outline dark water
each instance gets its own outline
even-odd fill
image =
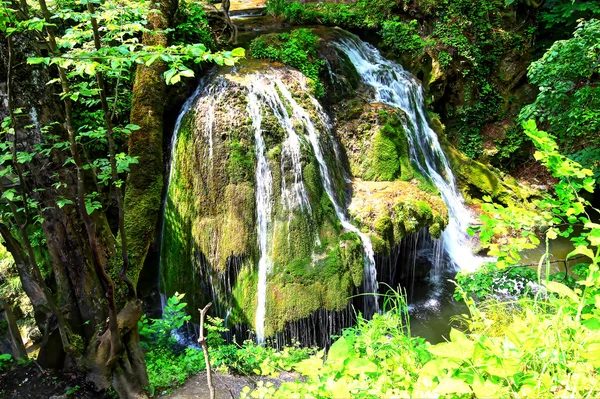
[[[459,322],[455,321],[457,315],[468,314],[468,309],[464,302],[454,300],[453,295],[455,284],[451,281],[455,278],[455,273],[444,273],[434,281],[415,286],[411,296],[408,292],[407,300],[409,307],[411,335],[422,337],[433,344],[446,341],[448,339],[450,330],[452,326],[458,326]]]

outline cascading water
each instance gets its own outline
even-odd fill
[[[438,189],[449,210],[449,223],[442,235],[444,248],[457,268],[467,270],[474,270],[482,263],[483,259],[474,255],[468,248],[468,237],[466,230],[471,220],[471,214],[464,204],[463,198],[457,189],[454,177],[446,157],[442,150],[436,134],[428,124],[424,106],[423,89],[417,79],[398,64],[384,58],[376,48],[354,36],[348,36],[335,43],[336,47],[347,55],[359,74],[364,83],[372,87],[376,91],[374,100],[400,109],[406,113],[408,120],[404,122],[410,149],[411,159],[423,174],[429,177]]]
[[[270,195],[271,174],[265,155],[265,144],[262,135],[262,113],[260,104],[264,103],[277,119],[286,132],[287,137],[282,146],[282,175],[286,167],[292,171],[293,180],[291,185],[282,179],[282,199],[284,207],[291,209],[297,206],[304,210],[311,210],[302,179],[301,146],[302,140],[296,130],[300,124],[318,162],[323,186],[334,207],[336,215],[344,229],[356,233],[360,238],[363,245],[365,268],[365,278],[364,287],[366,292],[377,292],[377,282],[374,253],[369,237],[351,224],[336,196],[332,176],[323,154],[315,123],[305,109],[299,105],[279,76],[267,76],[256,74],[249,79],[251,83],[249,90],[247,111],[252,120],[255,134],[257,163],[256,179],[257,187],[256,201],[258,218],[258,236],[260,251],[258,291],[258,305],[255,322],[258,342],[264,339],[264,324],[266,308],[266,278],[270,269],[269,248],[269,221],[272,206]],[[330,134],[330,125],[327,117],[317,100],[309,96],[312,103],[316,108],[325,131]],[[377,299],[368,296],[365,300],[365,315],[369,316],[378,311]],[[309,87],[303,87],[307,92]],[[318,235],[315,240],[319,242]]]
[[[272,189],[272,175],[265,154],[265,144],[262,134],[262,113],[257,95],[255,91],[251,91],[248,96],[248,102],[247,111],[252,120],[255,136],[256,154],[257,162],[255,175],[256,177],[256,198],[257,220],[257,231],[260,255],[258,267],[258,285],[257,290],[258,302],[255,321],[257,342],[262,343],[264,339],[264,327],[266,308],[267,280],[267,275],[271,267],[271,260],[269,254],[269,226],[271,217],[272,201],[271,191]]]
[[[277,86],[282,95],[291,107],[293,117],[302,123],[319,165],[322,181],[327,194],[333,205],[337,216],[343,228],[358,235],[363,245],[365,268],[365,275],[364,284],[365,292],[377,293],[378,286],[375,256],[370,238],[350,222],[345,211],[340,205],[336,197],[331,175],[323,154],[318,134],[310,116],[305,109],[300,106],[286,87],[278,80]],[[378,304],[376,296],[367,296],[365,299],[365,316],[370,317],[379,310]],[[324,121],[327,132],[330,133],[330,127],[327,116],[323,111],[317,100],[311,97],[311,101],[318,111],[320,119]]]

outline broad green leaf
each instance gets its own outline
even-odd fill
[[[465,381],[449,377],[445,377],[440,381],[439,385],[435,388],[435,392],[442,395],[447,394],[471,394],[472,392],[470,387]]]
[[[427,348],[429,352],[439,357],[446,358],[461,360],[467,360],[472,358],[474,351],[474,345],[471,341],[465,340],[467,341],[455,342],[446,342],[435,345]]]
[[[321,370],[323,367],[323,360],[315,356],[310,357],[310,358],[303,360],[295,365],[294,369],[301,374],[306,376],[319,375],[321,374]]]
[[[327,355],[327,359],[326,364],[330,364],[334,365],[337,364],[342,365],[349,356],[350,349],[351,349],[349,344],[344,337],[341,337],[332,345]]]
[[[594,259],[594,254],[592,250],[587,247],[583,245],[579,245],[581,246],[576,247],[576,249],[567,255],[566,259],[568,260],[570,258],[577,255],[582,255],[586,256],[591,259]]]
[[[231,55],[234,57],[245,57],[245,49],[241,48],[236,48],[231,51]]]
[[[355,358],[349,360],[346,365],[344,372],[347,374],[358,374],[370,372],[377,372],[377,365],[369,360],[362,358]]]
[[[552,281],[545,284],[548,291],[555,293],[563,297],[568,297],[574,302],[579,302],[579,298],[570,288],[563,284]]]

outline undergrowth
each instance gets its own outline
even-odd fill
[[[169,391],[182,384],[190,377],[206,369],[203,352],[199,346],[189,344],[177,339],[177,333],[190,322],[191,316],[187,315],[184,310],[187,304],[181,301],[185,295],[176,293],[173,297],[169,298],[160,319],[149,319],[144,316],[139,324],[139,328],[145,355],[150,386],[149,390],[152,395]],[[228,344],[221,335],[229,330],[223,326],[223,319],[209,316],[205,325],[212,370],[246,375],[277,376],[280,371],[290,371],[293,365],[316,353],[315,348],[304,348],[297,344],[285,347],[281,350],[266,346],[258,346],[249,339],[241,344],[234,343]]]
[[[317,57],[318,36],[311,32],[311,30],[302,28],[286,33],[259,36],[251,42],[249,52],[252,57],[256,58],[282,62],[300,70],[303,74],[311,80],[311,89],[317,98],[323,97],[325,92],[324,87],[320,79],[320,75],[324,70],[325,66],[325,62]]]

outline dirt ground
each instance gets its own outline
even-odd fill
[[[215,386],[215,395],[216,399],[237,399],[245,385],[254,389],[259,381],[270,382],[276,386],[280,386],[282,382],[295,380],[297,376],[293,374],[285,373],[281,373],[279,378],[275,378],[259,377],[255,376],[251,377],[230,375],[217,372],[213,374],[213,382]],[[192,377],[182,386],[169,393],[160,393],[159,399],[209,399],[209,392],[206,377],[206,372],[201,373]]]
[[[85,381],[84,375],[77,371],[66,371],[54,372],[50,370],[46,371],[41,371],[34,363],[24,367],[16,367],[10,370],[0,372],[0,398],[5,399],[48,399],[54,397],[58,399],[107,399],[111,397],[106,394],[96,392],[92,384]],[[66,395],[67,391],[71,391],[70,395]]]

